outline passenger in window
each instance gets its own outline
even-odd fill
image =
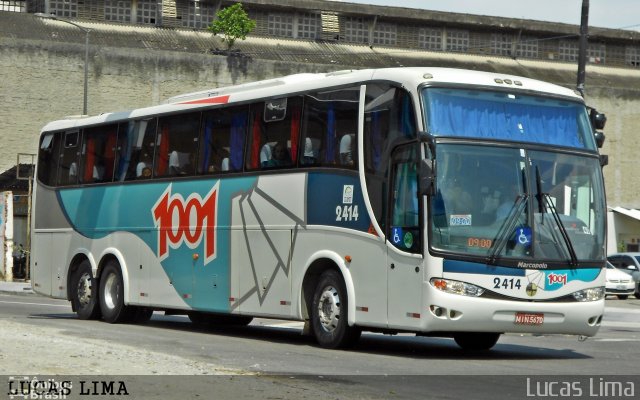
[[[180,174],[187,175],[193,175],[195,171],[196,163],[196,157],[194,153],[189,153],[187,163],[183,166],[182,166],[180,170]]]
[[[496,219],[498,220],[503,219],[508,217],[512,210],[515,206],[517,200],[521,194],[519,188],[518,184],[514,183],[505,188],[501,192],[500,200],[500,204],[496,210]]]
[[[312,165],[317,163],[317,158],[316,153],[314,149],[313,143],[311,138],[307,137],[305,141],[304,151],[302,159],[302,164],[308,165]]]
[[[141,161],[137,164],[136,169],[136,177],[139,178],[143,176],[143,170],[148,167],[145,162]]]
[[[352,148],[352,143],[353,139],[351,134],[346,134],[341,138],[339,151],[340,155],[340,161],[341,165],[348,166],[354,166],[354,161],[352,152],[353,146]]]
[[[446,185],[442,189],[442,193],[445,203],[448,207],[447,212],[451,214],[472,214],[474,206],[474,202],[472,197],[469,192],[467,185],[455,177]]]
[[[268,167],[270,162],[272,158],[272,153],[271,146],[267,143],[261,148],[260,155],[260,165],[263,167]]]
[[[104,180],[104,175],[105,169],[104,164],[102,161],[98,161],[93,167],[92,176],[94,182],[103,182]]]
[[[178,175],[181,171],[180,165],[179,156],[178,152],[174,150],[170,153],[169,158],[169,174],[172,175]]]
[[[140,151],[140,156],[139,161],[136,165],[136,179],[145,179],[151,177],[151,173],[152,159],[148,153]]]
[[[75,183],[77,179],[77,176],[78,170],[76,162],[72,162],[69,168],[69,183]]]
[[[226,157],[222,159],[221,164],[221,171],[229,171],[230,167],[229,166],[229,157]]]
[[[266,166],[269,167],[282,167],[291,166],[292,162],[290,157],[289,152],[284,142],[278,142],[273,149],[273,153],[271,158],[268,162]]]
[[[214,149],[211,158],[210,164],[207,168],[207,171],[210,173],[228,171],[229,169],[229,153],[223,148],[221,149]]]

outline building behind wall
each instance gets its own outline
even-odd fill
[[[578,62],[578,32],[575,25],[526,20],[441,12],[395,7],[386,7],[320,0],[249,0],[242,2],[250,17],[257,22],[254,35],[287,39],[312,40],[441,52],[451,52],[567,62]],[[19,12],[41,12],[72,19],[168,28],[179,28],[199,30],[206,29],[220,9],[236,3],[237,1],[203,0],[0,0],[0,10]],[[590,28],[588,62],[595,64],[640,68],[640,33],[621,30]]]

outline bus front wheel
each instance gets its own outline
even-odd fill
[[[104,268],[100,280],[100,307],[102,314],[102,319],[109,323],[117,323],[127,321],[130,316],[130,309],[124,303],[124,288],[121,269],[116,261],[109,261]]]
[[[454,334],[454,340],[463,350],[478,351],[489,350],[496,344],[500,337],[500,333],[474,332],[462,332]]]
[[[71,301],[76,312],[79,318],[83,320],[98,319],[100,316],[100,308],[98,302],[98,287],[97,282],[92,273],[91,265],[88,260],[83,260],[72,274],[70,286],[71,288]]]
[[[314,293],[311,308],[311,327],[315,337],[320,346],[327,348],[342,348],[347,347],[355,343],[360,336],[361,332],[360,328],[348,326],[348,301],[345,284],[338,272],[331,270],[323,273],[319,280]]]

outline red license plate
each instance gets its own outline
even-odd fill
[[[538,313],[525,313],[517,312],[515,315],[515,319],[514,323],[520,325],[542,325],[544,321],[544,314]]]

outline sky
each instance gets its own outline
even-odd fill
[[[392,0],[343,0],[346,2],[377,5],[403,7],[431,10],[513,18],[519,18],[542,21],[557,22],[580,25],[582,4],[583,0]],[[616,29],[626,29],[640,31],[640,0],[589,0],[589,26]]]

